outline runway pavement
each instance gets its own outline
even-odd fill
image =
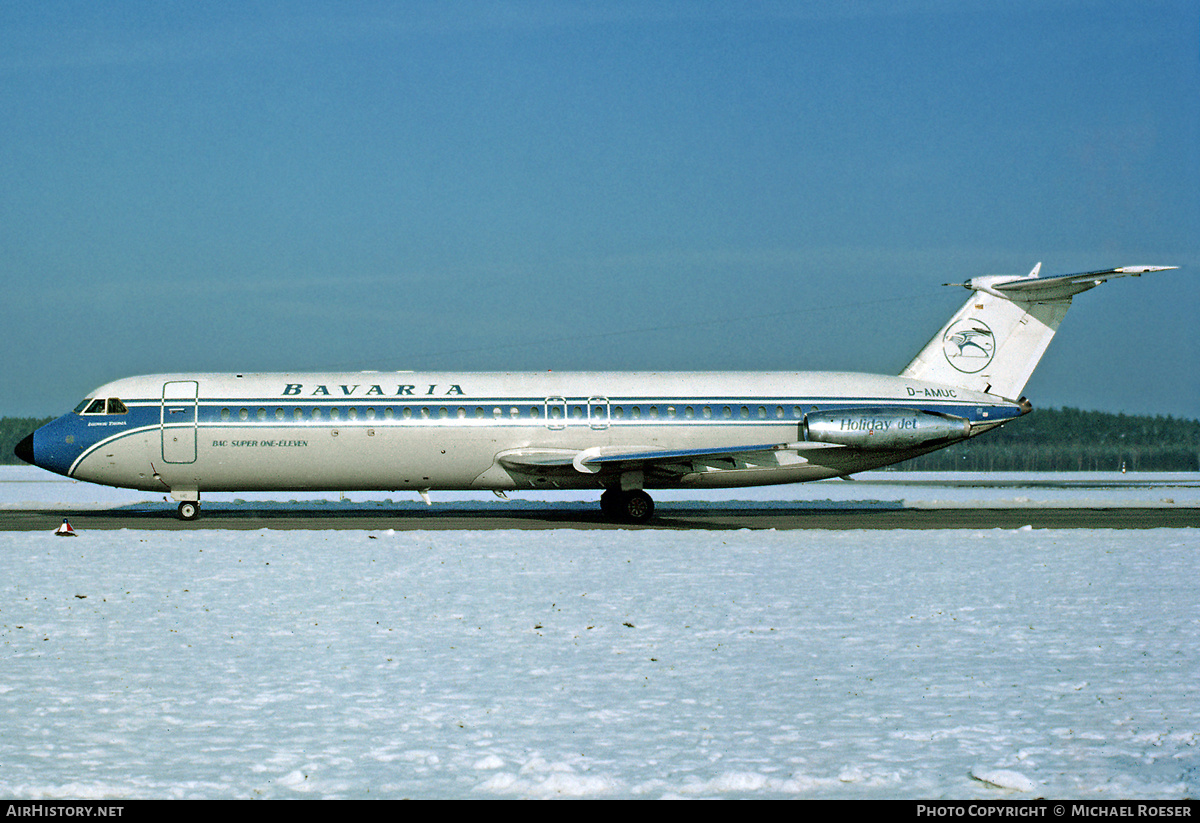
[[[186,530],[225,529],[249,530],[262,529],[452,530],[543,529],[696,529],[719,530],[752,529],[874,529],[1015,529],[1028,526],[1038,529],[1102,528],[1135,529],[1200,527],[1200,509],[1188,507],[1051,508],[1041,507],[993,508],[906,508],[899,506],[796,507],[787,505],[663,503],[649,523],[640,525],[613,522],[602,516],[597,507],[579,504],[467,505],[425,508],[412,506],[352,508],[274,508],[244,504],[214,504],[205,508],[200,519],[188,523],[177,518],[174,509],[166,506],[145,506],[100,510],[0,510],[0,531],[53,531],[66,517],[78,533],[93,529]]]

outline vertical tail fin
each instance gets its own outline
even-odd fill
[[[903,370],[901,376],[985,392],[1008,398],[1018,397],[1048,346],[1071,304],[1072,297],[1112,278],[1176,268],[1157,266],[1133,266],[1039,279],[1040,263],[1025,278],[1008,275],[976,277],[961,285],[971,290],[973,294],[962,307]]]

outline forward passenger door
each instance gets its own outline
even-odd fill
[[[197,460],[198,391],[198,381],[173,381],[164,383],[161,410],[161,425],[162,457],[164,462],[180,464],[193,463]]]

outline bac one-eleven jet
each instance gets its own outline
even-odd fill
[[[988,275],[961,284],[972,292],[967,302],[897,376],[831,372],[533,373],[385,372],[241,374],[180,373],[127,378],[99,387],[73,410],[23,439],[14,451],[23,460],[62,475],[101,484],[171,494],[184,520],[197,518],[202,493],[241,491],[417,491],[427,502],[429,490],[596,489],[604,512],[617,520],[646,521],[653,513],[652,489],[733,487],[800,482],[844,476],[902,461],[986,432],[1032,410],[1021,392],[1075,296],[1110,279],[1176,267],[1133,266],[1040,279],[1040,263],[1028,276]]]

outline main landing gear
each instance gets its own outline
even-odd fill
[[[639,489],[627,491],[616,489],[608,489],[601,495],[600,502],[602,512],[608,517],[635,523],[643,523],[649,520],[653,514],[654,506],[652,498],[644,491]]]

